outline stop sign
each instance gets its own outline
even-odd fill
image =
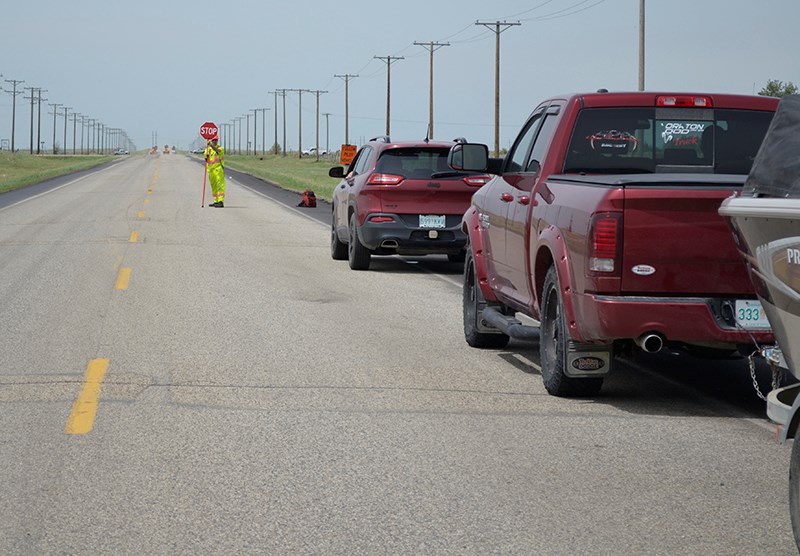
[[[209,140],[217,136],[218,130],[217,126],[212,122],[205,122],[200,128],[200,134],[204,139]]]

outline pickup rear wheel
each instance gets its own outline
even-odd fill
[[[509,340],[509,336],[502,333],[494,333],[480,332],[478,322],[480,314],[486,303],[479,286],[477,280],[472,250],[468,247],[466,251],[463,281],[463,322],[465,338],[469,345],[477,348],[500,349],[506,346]]]
[[[348,247],[346,243],[340,241],[336,229],[336,222],[335,213],[332,211],[331,228],[331,245],[330,247],[332,260],[344,260],[348,259]]]
[[[348,243],[348,260],[350,268],[354,270],[365,270],[369,269],[371,256],[371,252],[359,241],[356,224],[357,220],[355,211],[350,216],[349,236]]]
[[[563,313],[561,292],[555,267],[551,266],[546,275],[543,291],[540,334],[540,360],[542,369],[541,373],[545,389],[552,395],[566,397],[592,396],[597,394],[602,386],[603,378],[594,377],[586,378],[567,377],[566,371],[569,337]]]

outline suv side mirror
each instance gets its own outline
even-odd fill
[[[486,172],[488,164],[488,147],[483,144],[460,143],[451,147],[448,157],[448,164],[453,170],[460,171],[469,171]]]
[[[344,168],[340,166],[335,166],[337,167],[333,167],[329,170],[328,175],[333,178],[343,178],[344,176]]]

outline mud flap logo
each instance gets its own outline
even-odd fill
[[[604,375],[608,373],[610,369],[611,353],[607,351],[598,351],[595,346],[590,346],[595,349],[579,349],[577,345],[573,344],[573,348],[568,351],[568,365],[565,370],[569,376],[593,376]]]
[[[587,371],[598,371],[604,368],[605,362],[601,359],[597,357],[578,357],[572,361],[572,366],[577,370],[586,372]]]

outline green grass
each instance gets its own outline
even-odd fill
[[[226,166],[237,171],[241,171],[274,183],[285,189],[300,191],[307,189],[312,189],[318,199],[331,200],[333,190],[341,179],[328,177],[328,172],[331,167],[338,165],[335,160],[321,158],[318,162],[315,157],[301,159],[288,153],[286,157],[272,155],[260,156],[226,155],[225,160]]]
[[[113,159],[111,155],[85,155],[67,156],[33,155],[18,153],[0,152],[0,193],[27,186],[56,177],[91,168],[104,163]]]

